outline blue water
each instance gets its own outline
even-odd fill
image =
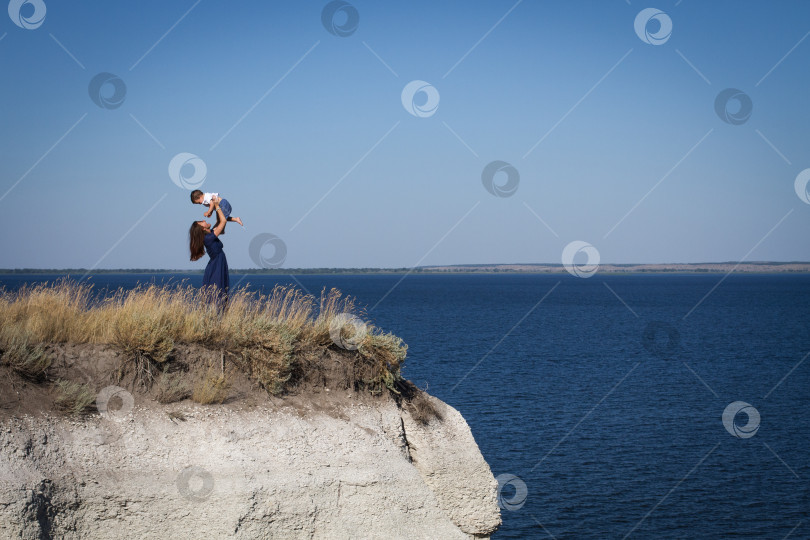
[[[563,275],[462,275],[264,276],[250,276],[241,282],[268,291],[276,283],[291,283],[317,294],[323,288],[336,287],[357,298],[377,325],[402,337],[410,347],[404,375],[462,412],[495,476],[502,478],[503,525],[493,538],[810,538],[810,357],[810,289],[810,275],[733,275],[722,281],[719,275],[668,275],[608,276],[599,274],[587,280]],[[745,411],[736,415],[737,438],[726,429],[721,416],[728,405],[741,400],[759,412],[758,432],[747,438]],[[152,276],[104,275],[92,277],[97,287],[129,287]],[[0,283],[10,288],[49,276],[0,276]],[[173,281],[186,277],[195,286],[202,280],[197,276],[171,276]],[[231,275],[231,283],[238,283],[243,276]]]

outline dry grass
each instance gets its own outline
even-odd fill
[[[34,343],[31,338],[24,329],[14,326],[3,326],[0,330],[0,362],[6,364],[23,378],[37,382],[44,380],[48,369],[52,363],[52,359],[41,344]]]
[[[94,407],[96,399],[96,392],[86,384],[72,381],[60,380],[53,386],[56,393],[55,404],[59,409],[72,415],[77,416],[90,412]]]
[[[191,395],[192,400],[198,403],[203,404],[223,403],[228,397],[231,386],[231,377],[226,373],[221,373],[213,368],[209,368],[205,375],[197,381]]]
[[[159,389],[169,400],[173,394],[168,381],[159,382],[177,344],[197,344],[209,349],[223,351],[272,394],[282,393],[292,384],[308,378],[308,370],[320,367],[302,360],[323,358],[325,350],[330,349],[351,360],[355,387],[379,391],[386,387],[395,392],[407,348],[398,337],[381,332],[371,325],[356,350],[344,351],[331,341],[330,326],[337,317],[347,313],[366,319],[351,300],[336,290],[324,291],[316,298],[291,287],[276,287],[269,295],[258,295],[243,289],[231,294],[227,310],[220,314],[213,292],[185,286],[142,286],[132,290],[119,290],[101,299],[95,299],[91,286],[64,280],[53,283],[24,287],[15,292],[0,291],[0,347],[5,361],[32,375],[47,371],[48,361],[41,345],[52,343],[92,343],[113,345],[124,354],[118,377],[131,373],[148,388],[156,382],[169,387]]]
[[[413,419],[417,422],[423,425],[428,425],[434,420],[443,421],[443,416],[430,400],[429,396],[424,392],[419,390],[413,398],[405,402],[405,406],[409,411]]]

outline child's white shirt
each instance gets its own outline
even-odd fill
[[[203,196],[202,204],[205,205],[210,205],[211,199],[216,196],[217,197],[220,195],[217,193],[204,193]]]

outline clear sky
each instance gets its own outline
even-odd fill
[[[810,3],[805,1],[605,0],[524,0],[375,2],[162,0],[102,1],[13,0],[0,20],[1,119],[0,202],[6,222],[0,268],[203,268],[188,260],[187,228],[204,210],[190,203],[187,186],[198,183],[204,162],[206,175],[199,188],[226,196],[247,227],[230,224],[223,239],[230,267],[406,267],[416,265],[474,263],[560,263],[563,250],[573,240],[591,243],[605,263],[698,262],[740,260],[810,261],[810,205],[801,200],[794,181],[810,164],[810,38]],[[173,158],[182,152],[198,156],[173,179],[168,172]],[[481,177],[485,170],[496,170],[487,190]]]

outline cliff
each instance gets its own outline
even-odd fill
[[[360,317],[352,301],[333,289],[316,298],[291,288],[277,287],[267,296],[242,289],[230,296],[227,311],[220,311],[209,290],[149,285],[98,297],[89,285],[65,281],[0,292],[0,539],[221,538],[461,538],[489,536],[500,524],[496,481],[459,412],[416,388],[400,374],[408,345]]]
[[[0,415],[0,538],[44,539],[173,538],[454,538],[487,537],[501,524],[496,498],[497,483],[479,451],[466,422],[456,410],[433,397],[423,396],[434,411],[429,422],[387,394],[376,398],[362,393],[321,388],[280,399],[249,392],[223,405],[200,405],[187,400],[165,406],[137,393],[116,391],[120,407],[77,419],[48,411]],[[22,383],[21,394],[36,392],[37,386]]]

